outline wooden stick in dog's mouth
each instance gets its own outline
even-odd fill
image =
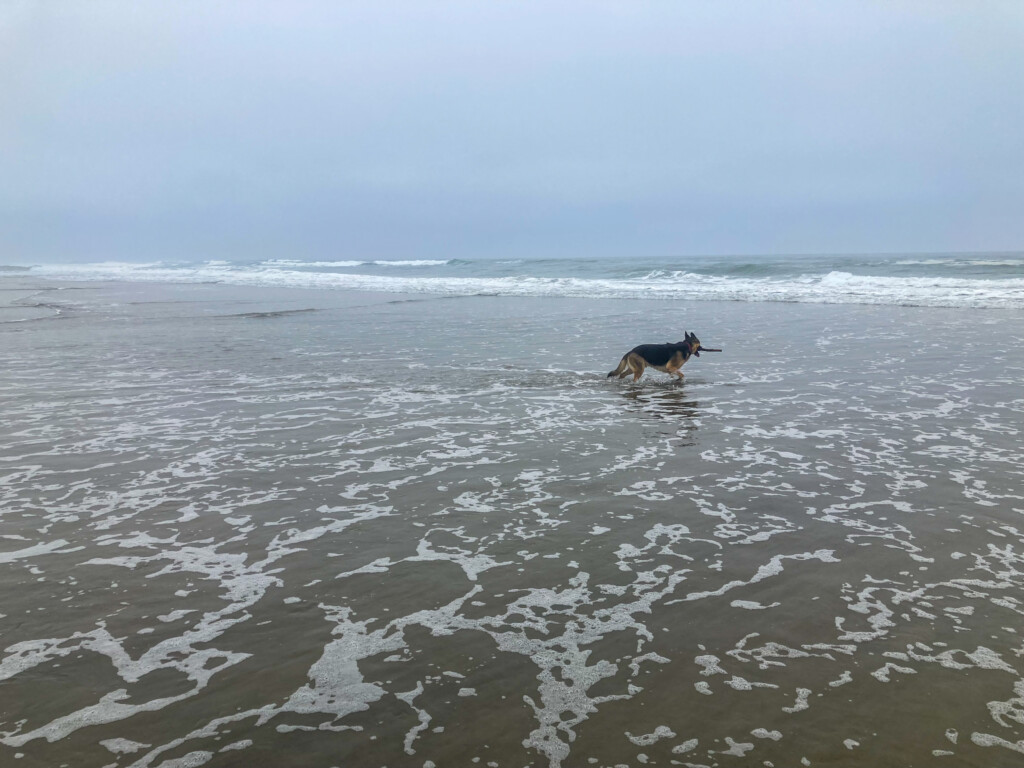
[[[721,352],[724,350],[720,349],[700,347],[699,346],[698,351],[703,352]]]

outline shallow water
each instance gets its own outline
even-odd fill
[[[1018,311],[485,297],[444,298],[197,286],[27,283],[19,296],[54,309],[0,325],[0,648],[0,755],[5,766],[224,766],[929,765],[1010,766],[1024,759],[1024,574],[1023,319]],[[726,352],[689,361],[683,385],[650,371],[637,386],[603,376],[634,343],[675,341],[687,329]]]

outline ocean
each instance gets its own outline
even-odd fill
[[[1024,308],[1024,252],[990,254],[863,256],[825,256],[556,259],[436,259],[397,260],[375,259],[230,261],[68,264],[5,268],[33,275],[74,279],[179,282],[212,282],[238,285],[316,288],[416,294],[573,297],[792,302],[988,308]]]
[[[11,266],[0,276],[0,764],[35,768],[342,767],[474,768],[669,766],[1012,766],[1024,758],[1024,255],[982,255],[618,261],[365,261]],[[687,330],[721,351],[687,361],[682,382],[650,370],[637,383],[605,377],[633,345],[680,339]]]

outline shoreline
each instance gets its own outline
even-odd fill
[[[902,311],[957,311],[1006,313],[1011,316],[1021,316],[1022,309],[1013,307],[938,306],[923,304],[897,304],[845,301],[754,300],[739,298],[699,298],[662,295],[649,297],[625,296],[533,295],[418,291],[400,292],[354,289],[331,286],[287,286],[235,283],[224,281],[143,281],[20,276],[14,277],[0,275],[0,312],[50,306],[45,304],[26,305],[22,302],[33,295],[72,290],[112,290],[121,294],[135,293],[144,294],[147,290],[161,292],[176,290],[191,292],[214,289],[227,293],[227,297],[205,297],[210,302],[237,299],[229,294],[249,291],[265,300],[290,301],[299,296],[333,297],[334,301],[320,302],[336,306],[350,306],[353,298],[370,304],[384,304],[397,302],[466,299],[487,299],[537,301],[649,303],[652,312],[663,311],[665,304],[706,304],[768,306],[842,307]]]

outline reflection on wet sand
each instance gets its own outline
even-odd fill
[[[674,418],[691,419],[696,418],[699,414],[700,403],[689,395],[684,389],[685,385],[675,385],[675,389],[653,390],[642,391],[640,390],[624,392],[621,396],[630,401],[645,413],[664,418]]]
[[[662,386],[633,386],[621,392],[621,396],[626,400],[631,409],[643,415],[670,422],[674,428],[689,433],[695,433],[699,427],[700,403],[688,393],[686,384],[682,382],[672,382]],[[693,444],[691,439],[686,444]]]

